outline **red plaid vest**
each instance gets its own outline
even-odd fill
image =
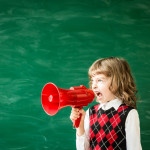
[[[90,149],[93,150],[126,150],[126,142],[125,125],[125,121],[127,116],[129,112],[132,108],[123,104],[119,106],[118,110],[114,110],[116,109],[112,107],[111,108],[107,110],[103,110],[101,107],[98,111],[99,105],[96,105],[92,107],[89,109],[90,121]]]

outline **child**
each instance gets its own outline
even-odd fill
[[[73,108],[71,113],[70,118],[73,121],[78,118],[80,113],[82,114],[81,122],[78,128],[77,127],[76,142],[77,150],[90,150],[88,149],[95,150],[142,150],[140,139],[140,135],[139,118],[138,113],[136,109],[136,96],[137,90],[133,78],[131,74],[130,68],[126,60],[113,57],[109,57],[111,58],[106,58],[95,61],[89,69],[90,88],[93,90],[97,98],[97,101],[101,104],[90,107],[86,112],[82,109],[80,110],[77,108]]]

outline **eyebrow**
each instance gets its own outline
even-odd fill
[[[104,77],[99,77],[96,79],[107,79]]]
[[[106,77],[98,77],[95,79],[106,79]],[[93,79],[92,77],[91,79]]]

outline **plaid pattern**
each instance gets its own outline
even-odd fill
[[[119,106],[118,110],[116,110],[112,107],[109,109],[104,111],[101,107],[98,111],[99,105],[96,105],[92,107],[89,109],[90,121],[90,149],[93,150],[126,150],[126,144],[125,125],[125,121],[127,116],[129,112],[132,108],[123,104]]]

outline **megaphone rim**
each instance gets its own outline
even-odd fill
[[[43,91],[47,84],[48,85],[52,85],[57,89],[58,95],[60,98],[60,93],[58,88],[54,83],[50,82],[49,82],[45,84],[42,89],[41,96],[41,103],[44,110],[47,114],[53,116],[54,115],[58,112],[60,107],[60,103],[59,102],[58,108],[55,112],[55,113],[52,114],[51,112],[51,114],[46,111],[45,108],[44,104],[42,102],[42,98],[43,100],[42,95]]]

